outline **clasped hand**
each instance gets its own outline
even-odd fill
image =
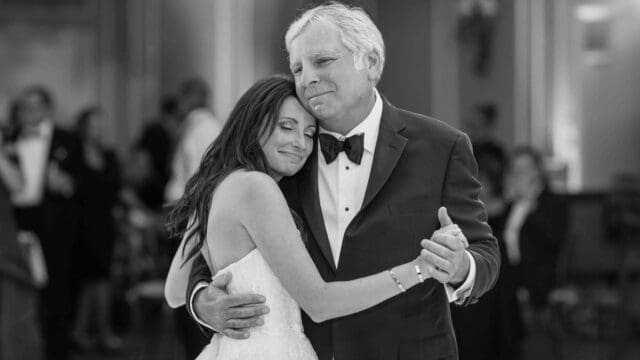
[[[448,215],[445,207],[441,207],[438,212],[438,217],[441,227],[435,231],[430,239],[425,239],[421,241],[422,249],[418,258],[422,270],[427,277],[431,277],[442,283],[457,287],[463,283],[468,274],[470,266],[470,262],[465,252],[469,245],[467,240],[458,225],[454,223]]]
[[[196,295],[194,303],[194,308],[196,315],[215,330],[231,338],[238,339],[244,339],[249,337],[248,329],[254,327],[263,325],[264,322],[263,315],[269,313],[269,308],[265,304],[266,299],[262,295],[254,294],[228,294],[226,288],[232,277],[231,273],[223,273],[212,281],[207,288],[199,291]]]

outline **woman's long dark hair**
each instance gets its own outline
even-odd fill
[[[296,96],[294,82],[291,77],[284,75],[274,75],[259,81],[244,93],[235,106],[217,139],[212,143],[204,154],[197,172],[187,182],[183,196],[175,204],[168,217],[168,228],[173,237],[181,237],[187,234],[186,242],[192,241],[195,237],[196,244],[185,260],[189,259],[199,252],[206,239],[208,217],[213,192],[225,177],[237,169],[243,169],[268,173],[268,165],[259,140],[267,133],[271,134],[276,126],[280,108],[287,97]]]

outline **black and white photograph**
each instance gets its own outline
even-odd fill
[[[0,360],[638,360],[640,349],[640,0],[0,0]]]

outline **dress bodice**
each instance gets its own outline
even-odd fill
[[[310,343],[304,334],[301,319],[300,309],[295,301],[289,294],[269,266],[257,247],[239,260],[218,271],[216,276],[225,273],[232,273],[232,278],[227,287],[228,293],[252,293],[264,295],[270,312],[264,316],[264,325],[250,329],[250,338],[241,340],[236,340],[216,333],[211,342],[199,356],[198,360],[274,359],[285,360],[316,360],[317,358]]]
[[[270,312],[264,316],[264,325],[253,329],[252,336],[253,332],[264,333],[277,333],[289,331],[295,331],[302,332],[300,310],[296,302],[289,294],[275,275],[257,248],[256,248],[239,260],[218,271],[216,276],[228,272],[232,273],[232,278],[227,287],[228,293],[252,293],[264,295]]]

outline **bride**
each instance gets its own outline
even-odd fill
[[[183,305],[191,263],[198,252],[202,253],[213,274],[232,273],[232,279],[228,286],[229,293],[251,292],[263,294],[271,311],[264,318],[264,325],[252,329],[248,340],[236,340],[216,333],[197,359],[205,360],[254,358],[292,360],[317,359],[313,349],[303,332],[300,314],[300,307],[316,322],[356,313],[378,304],[423,281],[422,275],[427,273],[427,262],[419,255],[413,260],[383,272],[350,281],[324,282],[305,247],[304,239],[296,226],[295,218],[278,186],[278,181],[299,171],[312,152],[317,130],[316,120],[297,101],[293,79],[277,75],[258,81],[238,101],[221,133],[204,155],[199,170],[188,182],[184,195],[177,203],[169,218],[170,228],[183,235],[183,241],[173,260],[165,289],[166,298],[172,307]]]

